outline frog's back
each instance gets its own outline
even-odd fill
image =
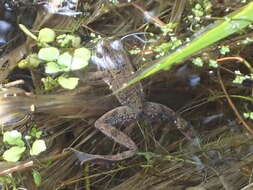
[[[126,82],[130,80],[132,75],[135,71],[128,54],[124,49],[122,43],[119,41],[115,41],[101,40],[97,46],[97,50],[96,55],[93,59],[94,63],[98,65],[100,69],[103,69],[106,73],[104,80],[109,86],[113,92],[117,91],[119,88],[123,87]],[[115,94],[115,95],[121,104],[130,106],[134,112],[142,112],[143,96],[143,89],[141,83],[137,83],[130,86]]]

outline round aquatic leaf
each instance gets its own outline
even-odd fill
[[[35,186],[40,186],[41,184],[42,179],[40,173],[38,171],[34,170],[32,172],[34,183],[37,185]]]
[[[31,55],[27,56],[27,58],[22,60],[18,63],[18,67],[22,69],[29,68],[36,68],[41,62],[42,64],[42,60],[39,59],[37,54],[29,54]]]
[[[48,62],[47,64],[46,62],[45,71],[46,73],[51,74],[59,72],[63,71],[62,70],[62,68],[55,62]]]
[[[9,162],[16,162],[21,158],[22,154],[26,149],[25,147],[15,146],[13,147],[12,147],[4,152],[2,158],[3,156],[3,159]]]
[[[79,36],[75,36],[72,40],[72,47],[76,48],[80,46],[81,44],[81,38]]]
[[[65,52],[59,56],[57,60],[57,62],[60,66],[61,65],[65,66],[70,67],[72,62],[72,57],[69,52]]]
[[[29,67],[29,63],[28,63],[27,59],[23,59],[18,63],[18,67],[22,69],[28,68]]]
[[[35,136],[37,139],[40,138],[43,132],[41,131],[37,131],[35,135]]]
[[[87,61],[90,59],[91,55],[91,51],[89,49],[82,47],[83,48],[79,48],[74,51],[74,57],[82,58],[83,59]]]
[[[46,150],[46,145],[44,140],[35,140],[30,151],[30,155],[38,155],[42,152]]]
[[[91,56],[91,51],[86,48],[79,48],[75,50],[74,55],[71,66],[71,70],[78,70],[83,68],[87,66],[88,64],[88,60],[89,60]]]
[[[78,85],[79,78],[72,77],[68,78],[61,76],[58,78],[59,85],[60,84],[63,88],[72,90],[73,89]]]
[[[60,53],[58,49],[54,47],[45,47],[47,48],[42,48],[40,49],[38,54],[38,58],[45,61],[54,61],[58,59]]]
[[[11,130],[13,131],[8,131],[3,134],[3,141],[4,143],[8,143],[9,145],[13,145],[22,146],[20,147],[24,146],[24,143],[22,139],[22,134],[16,130]]]
[[[76,57],[74,57],[72,62],[71,69],[72,70],[79,70],[87,66],[88,65],[88,61],[84,59]]]
[[[39,59],[37,54],[32,54],[28,56],[27,59],[30,67],[35,68],[41,63],[43,62]]]
[[[49,28],[44,28],[39,31],[38,40],[41,42],[49,43],[54,41],[56,36],[55,32],[51,29]]]

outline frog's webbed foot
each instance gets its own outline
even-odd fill
[[[117,154],[111,155],[98,155],[90,154],[82,152],[72,149],[71,150],[75,152],[75,153],[82,165],[84,162],[91,161],[119,161],[131,157],[136,154],[137,150],[137,146],[136,145],[132,140],[132,139],[115,127],[116,126],[127,124],[136,120],[136,114],[132,112],[130,108],[127,106],[120,106],[110,111],[105,114],[95,122],[95,127],[98,129],[107,136],[114,140],[116,142],[124,146],[130,150],[128,150]]]
[[[143,115],[144,119],[146,119],[152,122],[154,121],[163,122],[172,122],[172,124],[176,126],[179,131],[189,140],[191,140],[191,141],[197,137],[197,135],[191,124],[184,119],[178,115],[177,116],[176,112],[164,105],[158,103],[150,102],[145,102],[143,111]]]

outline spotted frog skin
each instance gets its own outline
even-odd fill
[[[107,136],[128,149],[127,151],[112,155],[97,155],[80,152],[74,149],[74,151],[81,163],[94,160],[115,161],[119,161],[133,156],[138,152],[138,148],[131,138],[115,127],[133,123],[139,119],[147,120],[151,122],[168,122],[178,128],[186,137],[191,138],[194,132],[188,130],[191,128],[188,123],[184,119],[179,116],[172,110],[164,105],[152,102],[145,102],[143,90],[141,83],[138,82],[114,94],[122,105],[106,113],[95,122],[95,127]],[[130,59],[120,40],[111,41],[103,39],[96,45],[96,53],[92,60],[98,67],[98,68],[104,72],[103,79],[108,85],[110,89],[114,92],[121,88],[126,82],[130,80],[132,75],[135,71]]]

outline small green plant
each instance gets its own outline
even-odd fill
[[[16,183],[15,178],[11,175],[13,174],[8,174],[10,175],[0,176],[0,187],[2,187],[2,189],[10,189],[10,188],[14,190],[15,190],[19,189],[16,187]]]
[[[217,23],[212,24],[205,29],[207,30],[202,31],[197,35],[193,36],[190,42],[182,46],[177,50],[172,52],[171,54],[160,59],[156,62],[147,66],[139,71],[138,73],[134,75],[132,79],[126,82],[125,85],[120,88],[119,91],[135,83],[136,82],[148,77],[162,70],[167,70],[171,68],[171,67],[180,63],[194,54],[207,47],[230,35],[242,30],[243,28],[247,27],[252,23],[253,7],[253,2],[250,2],[245,6],[241,8],[237,11],[233,12],[225,17],[230,19],[225,19],[215,22]]]
[[[46,76],[48,77],[45,77],[41,79],[44,85],[44,91],[47,92],[57,88],[60,86],[57,79],[54,79],[50,76]]]
[[[3,133],[3,142],[7,145],[12,146],[6,150],[3,154],[2,156],[4,160],[11,162],[17,162],[21,157],[23,153],[26,149],[24,141],[23,142],[21,133],[16,130],[11,130],[13,131],[8,131]]]
[[[15,162],[19,161],[23,157],[27,155],[27,154],[31,156],[36,156],[46,150],[46,145],[44,140],[40,139],[42,135],[43,132],[34,127],[33,126],[30,130],[28,135],[24,136],[22,136],[22,135],[19,131],[15,130],[3,132],[3,142],[5,149],[5,150],[2,155],[2,159],[8,162]],[[2,183],[7,186],[13,186],[13,189],[16,189],[16,184],[14,180],[16,180],[10,175],[6,176],[4,176],[0,177],[0,183]],[[35,184],[38,186],[42,185],[41,184],[41,176],[39,172],[35,170],[32,170],[33,179]],[[30,149],[29,153],[25,150]]]
[[[35,186],[40,186],[41,184],[42,178],[39,172],[33,169],[32,172],[34,183],[37,185]]]
[[[230,52],[229,46],[219,46],[219,50],[222,55],[224,55]]]
[[[253,42],[253,38],[246,37],[245,39],[239,42],[237,42],[238,47],[240,45],[244,45],[251,44]]]
[[[60,73],[60,75],[54,81],[50,80],[42,79],[42,82],[44,82],[45,90],[48,90],[58,86],[54,83],[56,82],[62,87],[66,89],[74,89],[78,84],[79,78],[69,76],[69,72],[82,69],[86,67],[91,56],[91,51],[85,47],[81,46],[81,41],[80,37],[75,35],[69,34],[65,34],[57,35],[54,30],[48,28],[44,28],[39,31],[38,36],[36,36],[29,31],[25,26],[21,25],[20,27],[23,31],[27,35],[37,41],[38,52],[31,54],[24,59],[19,62],[18,66],[21,68],[32,68],[36,67],[41,64],[44,64],[45,68],[45,72],[48,76]],[[48,84],[49,82],[53,82],[53,85]]]
[[[243,74],[238,70],[236,70],[235,72],[234,70],[235,78],[233,81],[234,84],[243,84],[243,81],[247,79],[252,80],[253,80],[253,73],[251,73],[247,75]],[[243,114],[244,118],[248,119],[253,120],[253,112],[244,112]]]
[[[233,83],[238,84],[242,84],[242,82],[246,79],[253,79],[253,74],[246,75],[242,74],[239,70],[235,70],[237,71],[234,71],[236,77],[235,78],[233,81]]]
[[[203,59],[201,57],[197,57],[193,59],[192,62],[195,66],[199,67],[203,67],[204,63]],[[218,64],[216,60],[211,59],[209,60],[208,61],[208,66],[211,68],[217,68],[218,66]]]
[[[200,57],[196,57],[198,58],[193,59],[192,63],[196,66],[201,67],[205,64],[204,63],[203,61]]]
[[[191,2],[192,6],[193,6],[191,10],[192,14],[188,15],[188,22],[191,23],[192,23],[190,27],[191,30],[195,30],[200,28],[202,24],[205,19],[206,18],[211,17],[212,7],[211,2],[210,0],[192,0]]]
[[[218,68],[218,64],[216,60],[210,59],[209,62],[209,67]]]
[[[246,112],[244,113],[243,114],[244,118],[253,120],[253,112]]]
[[[21,133],[17,130],[7,131],[3,133],[3,142],[5,145],[6,149],[1,157],[5,160],[9,162],[16,162],[20,160],[22,156],[25,152],[27,148],[27,146],[25,143],[24,138],[27,142],[31,140],[32,147],[31,145],[30,151],[30,155],[35,156],[33,155],[38,155],[42,152],[46,150],[46,146],[45,141],[40,139],[41,135],[42,135],[42,131],[38,130],[34,127],[33,127],[27,136],[23,137]]]
[[[182,43],[182,41],[178,39],[177,38],[172,36],[171,39],[171,41],[163,43],[158,46],[157,45],[154,49],[155,52],[160,53],[156,55],[156,59],[157,58],[164,56],[167,53],[175,49],[181,45]]]

